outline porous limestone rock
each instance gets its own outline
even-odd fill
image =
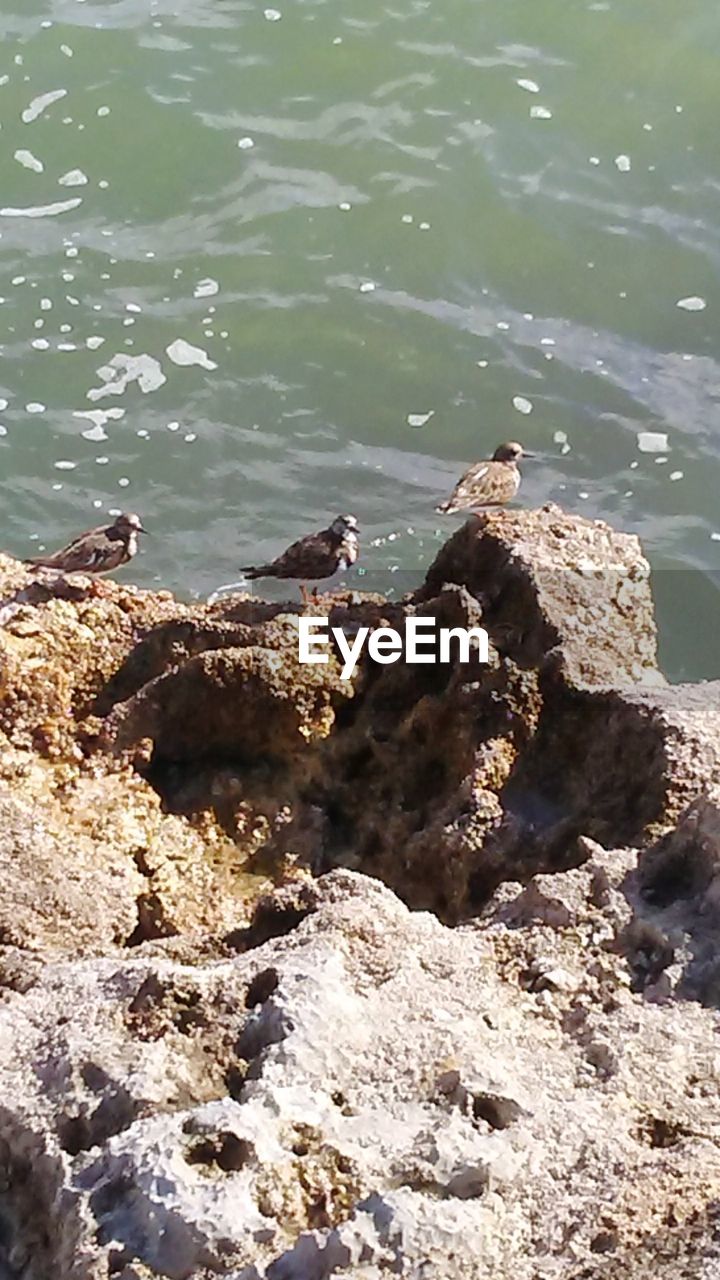
[[[233,958],[182,964],[164,957],[162,942],[124,959],[58,961],[43,968],[27,992],[8,991],[0,1009],[0,1056],[3,1247],[25,1280],[97,1280],[105,1276],[309,1280],[442,1276],[444,1280],[549,1280],[607,1275],[639,1280],[649,1253],[662,1280],[696,1274],[712,1239],[711,1206],[720,1196],[718,1014],[693,1003],[652,1002],[633,987],[633,972],[619,938],[633,913],[622,886],[633,873],[631,855],[607,854],[595,845],[583,867],[526,887],[507,885],[475,924],[451,931],[428,914],[409,912],[387,888],[351,872],[334,872],[317,882],[313,907],[295,930]]]
[[[588,520],[566,512],[552,502],[539,510],[489,511],[468,520],[443,546],[428,572],[420,598],[432,597],[446,582],[464,585],[483,602],[484,621],[500,651],[513,657],[521,665],[538,666],[553,652],[571,685],[582,687],[663,682],[657,670],[656,636],[649,566],[637,537],[619,532],[601,520]]]
[[[352,681],[342,681],[336,659],[323,666],[298,664],[297,617],[292,607],[237,596],[203,607],[115,583],[32,574],[14,561],[0,558],[0,780],[19,802],[41,807],[61,850],[66,834],[79,848],[68,886],[58,886],[58,903],[74,883],[89,902],[82,866],[93,866],[98,914],[97,946],[244,927],[256,894],[296,865],[315,873],[340,864],[379,876],[414,907],[431,909],[450,922],[473,915],[501,881],[576,863],[578,838],[587,835],[608,845],[645,843],[667,830],[702,787],[718,779],[717,688],[668,690],[654,666],[655,632],[645,563],[636,539],[551,507],[539,511],[497,512],[470,520],[441,550],[422,588],[402,602],[344,594],[322,598],[314,610],[350,633],[361,625],[402,627],[411,615],[432,615],[441,626],[487,626],[492,640],[490,662],[378,667],[365,654]],[[22,894],[8,888],[4,912],[13,942],[41,945],[29,902],[53,896],[53,858],[25,866]],[[83,928],[47,930],[52,946],[82,946]]]
[[[383,1280],[717,1280],[720,1269],[720,1169],[717,922],[720,857],[720,686],[668,688],[655,667],[655,632],[646,566],[636,539],[550,508],[474,518],[442,548],[422,588],[401,602],[347,593],[324,597],[312,608],[349,632],[431,614],[442,625],[488,627],[490,663],[376,667],[365,655],[351,682],[341,681],[339,664],[300,667],[294,607],[238,596],[204,607],[112,582],[39,574],[0,556],[0,1275],[11,1280]]]

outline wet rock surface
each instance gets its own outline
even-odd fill
[[[552,508],[472,518],[441,549],[421,589],[401,602],[349,592],[321,598],[314,610],[348,632],[432,614],[442,626],[486,626],[491,640],[490,662],[379,666],[364,655],[352,680],[343,682],[337,654],[323,667],[298,663],[296,607],[237,596],[204,607],[114,583],[40,575],[0,556],[0,1087],[0,1274],[25,1280],[224,1276],[247,1280],[399,1276],[586,1280],[720,1275],[720,1202],[717,912],[720,908],[720,696],[717,686],[668,688],[657,668],[649,571],[636,539]]]

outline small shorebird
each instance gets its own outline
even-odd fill
[[[265,565],[243,567],[242,572],[251,580],[266,577],[301,580],[302,601],[307,602],[306,581],[329,578],[337,572],[346,570],[355,563],[359,555],[358,522],[354,515],[338,515],[326,529],[304,536],[293,543],[276,559]]]
[[[138,534],[145,532],[138,514],[124,513],[119,515],[111,525],[94,528],[80,535],[65,547],[50,555],[33,558],[25,562],[34,567],[55,569],[64,573],[80,572],[94,574],[111,572],[132,559],[138,551]]]
[[[481,461],[470,466],[458,482],[448,500],[437,507],[437,511],[445,514],[467,509],[471,510],[488,506],[502,505],[510,501],[516,494],[521,480],[518,464],[523,457],[533,457],[518,442],[508,442],[498,446],[491,459]]]

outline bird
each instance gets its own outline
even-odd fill
[[[359,554],[358,521],[354,515],[347,514],[337,516],[327,528],[304,536],[292,543],[284,552],[271,562],[260,566],[247,566],[242,569],[243,574],[251,580],[267,577],[301,580],[302,601],[307,602],[306,581],[329,578],[338,571],[345,571],[355,563]]]
[[[506,504],[517,494],[521,479],[518,463],[524,457],[533,457],[518,442],[508,442],[498,445],[491,459],[482,460],[470,466],[461,477],[449,498],[435,509],[439,512],[445,514],[463,510]]]
[[[91,529],[81,534],[63,548],[52,554],[32,558],[24,563],[36,568],[50,568],[65,573],[79,573],[100,574],[110,572],[127,563],[134,557],[138,549],[138,535],[146,532],[138,515],[133,513],[120,513],[112,524]]]

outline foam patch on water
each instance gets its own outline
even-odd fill
[[[186,367],[197,365],[208,370],[213,370],[217,368],[217,364],[210,359],[206,351],[189,343],[183,339],[178,338],[166,348],[167,355],[177,366]]]
[[[516,80],[516,84],[525,91],[533,93],[539,93],[540,89],[539,85],[531,79],[520,78]]]
[[[33,99],[29,105],[21,114],[21,118],[24,123],[31,123],[36,119],[51,105],[55,102],[63,98],[67,95],[67,90],[63,89],[56,90],[47,92]]]
[[[91,421],[93,426],[82,431],[81,434],[84,438],[94,442],[102,441],[108,438],[103,428],[108,421],[122,419],[125,414],[125,408],[113,407],[106,410],[99,409],[95,410],[73,411],[73,417]]]
[[[19,149],[14,152],[14,159],[25,168],[37,173],[42,173],[44,169],[43,162],[34,156],[32,152],[26,149]]]
[[[707,308],[707,302],[702,296],[693,295],[680,299],[676,304],[678,308],[692,312],[701,311]]]
[[[209,605],[213,604],[224,595],[239,591],[247,592],[249,585],[247,579],[242,579],[236,582],[225,584],[219,587],[207,597],[206,603]]]
[[[88,179],[85,173],[79,169],[73,169],[62,175],[58,180],[59,185],[71,187],[76,186],[87,185]]]
[[[205,278],[196,285],[193,296],[196,298],[202,298],[214,296],[219,292],[219,283],[215,280],[211,278]]]
[[[79,196],[65,201],[56,202],[42,206],[33,206],[21,208],[17,207],[0,207],[0,216],[9,217],[21,217],[38,218],[58,215],[72,210],[78,207],[83,201]]]
[[[614,162],[617,168],[621,172],[629,172],[631,169],[631,160],[629,156],[625,154],[621,154],[616,157]]]
[[[158,360],[146,353],[134,356],[123,353],[117,353],[108,364],[97,370],[98,376],[105,381],[101,387],[91,389],[87,394],[88,400],[95,401],[109,395],[122,395],[130,383],[137,382],[142,393],[148,393],[157,389],[165,383],[167,379]]]
[[[431,410],[424,413],[412,413],[408,414],[407,419],[408,425],[414,428],[420,428],[426,424],[434,414],[435,410]]]
[[[638,432],[637,439],[638,449],[644,453],[665,453],[668,449],[668,439],[667,434],[648,431]]]
[[[512,402],[515,409],[519,412],[525,415],[529,415],[533,410],[533,405],[531,401],[524,397],[519,395],[514,397]]]
[[[533,106],[530,110],[530,117],[534,119],[539,119],[548,120],[552,118],[552,112],[547,108],[537,105],[539,106]]]

